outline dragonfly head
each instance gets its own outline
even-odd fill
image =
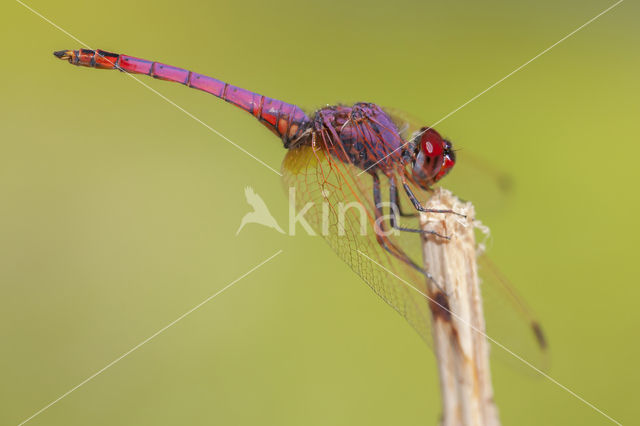
[[[438,132],[431,128],[423,127],[416,135],[412,141],[413,149],[412,156],[412,174],[413,178],[423,189],[427,189],[442,178],[448,174],[455,164],[456,158],[450,141],[443,139]]]

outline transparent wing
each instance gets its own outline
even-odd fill
[[[515,288],[485,253],[479,257],[479,271],[487,331],[489,336],[540,369],[547,370],[549,363],[548,347],[539,320],[518,293]],[[465,162],[474,156],[460,155],[457,163],[450,176],[446,176],[446,186],[453,179],[453,188],[459,185],[468,186],[465,182],[471,180],[477,182],[483,180],[475,178],[478,174],[487,176],[492,179],[484,180],[484,185],[491,184],[493,179],[500,181],[505,174],[492,170],[491,166],[477,159],[471,168],[467,168],[467,173],[472,175],[456,185],[455,178],[464,173],[459,173]],[[407,134],[402,136],[407,138],[421,127],[415,118],[397,109],[384,109],[394,120],[399,129],[406,129]],[[399,237],[399,244],[406,252],[414,254],[420,250],[419,244],[412,242],[412,235],[404,234]],[[514,361],[520,364],[515,358],[501,350],[496,348],[491,354],[511,363]],[[418,228],[418,219],[403,217],[400,221],[403,227]],[[407,212],[411,210],[408,200],[400,194],[401,209]]]
[[[453,172],[446,178],[448,187],[454,190],[461,198],[471,198],[471,194],[475,195],[481,193],[483,198],[483,206],[496,206],[504,204],[506,196],[513,190],[513,181],[510,175],[497,167],[485,158],[475,153],[472,147],[464,146],[453,140],[457,161]],[[398,129],[402,131],[402,136],[407,140],[416,132],[428,124],[406,112],[396,108],[384,107],[385,112],[392,118]]]
[[[421,293],[428,294],[424,276],[382,248],[376,239],[372,176],[366,173],[359,175],[361,170],[335,159],[326,147],[316,150],[308,145],[289,150],[283,163],[284,182],[287,188],[295,188],[295,197],[298,211],[310,205],[305,217],[318,233],[322,235],[334,251],[384,300],[405,318],[429,345],[431,340],[430,315],[428,300]],[[403,253],[395,237],[391,236],[384,241],[391,249]],[[381,265],[412,285],[414,290],[384,270]],[[382,194],[388,194],[388,182],[382,177]],[[412,260],[421,265],[421,257],[416,257]],[[363,254],[378,262],[380,267],[367,258]],[[419,240],[415,238],[414,245],[419,246]]]
[[[425,296],[428,292],[424,275],[383,248],[377,239],[372,176],[355,167],[336,158],[340,144],[332,141],[328,135],[323,135],[323,142],[311,146],[305,145],[289,150],[283,163],[284,184],[289,188],[294,188],[297,211],[307,209],[305,217],[318,233],[322,235],[334,251],[384,300],[405,318],[428,344],[431,340],[430,312],[428,300]],[[540,368],[547,368],[546,346],[539,323],[509,283],[489,261],[485,260],[481,265],[482,289],[485,300],[485,311],[488,335],[523,358]],[[388,248],[400,257],[404,256],[422,268],[421,244],[417,233],[397,232],[383,240]],[[404,191],[399,191],[400,211],[410,216],[400,216],[400,226],[419,230],[418,218]],[[381,176],[381,193],[383,202],[389,202],[389,184],[385,176]],[[420,201],[427,201],[429,194],[413,186],[414,192]],[[404,283],[394,275],[409,283],[411,287]],[[495,349],[492,354],[504,352]],[[369,261],[365,255],[377,262]]]
[[[390,116],[396,125],[399,130],[402,137],[406,140],[408,140],[410,136],[421,128],[425,126],[425,123],[421,123],[421,120],[407,112],[403,111],[403,110],[391,107],[384,107],[384,111]]]
[[[514,353],[544,371],[548,370],[550,365],[548,346],[541,324],[524,300],[520,297],[515,288],[500,271],[487,255],[479,256],[479,270],[483,299],[487,334]],[[521,369],[522,363],[501,349],[492,350],[492,355],[507,363],[515,366]]]

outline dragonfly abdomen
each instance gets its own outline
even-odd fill
[[[298,106],[275,99],[232,85],[211,77],[184,69],[157,62],[101,50],[79,49],[53,52],[55,56],[61,59],[66,59],[74,65],[104,69],[116,69],[133,74],[145,74],[163,80],[176,82],[209,93],[230,103],[253,115],[268,128],[282,139],[285,147],[300,138],[310,123],[308,116]]]

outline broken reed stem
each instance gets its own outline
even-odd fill
[[[472,203],[463,203],[449,191],[438,188],[424,206],[428,209],[450,209],[468,216],[465,218],[451,213],[421,213],[420,223],[423,230],[435,231],[442,235],[451,236],[450,240],[430,235],[423,237],[423,258],[425,267],[435,280],[427,280],[430,297],[434,350],[438,365],[443,409],[441,425],[446,426],[462,425],[495,426],[500,425],[497,409],[494,403],[489,364],[489,345],[484,335],[485,327],[479,283],[477,273],[474,212]]]

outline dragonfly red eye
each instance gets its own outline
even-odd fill
[[[445,155],[442,166],[435,178],[434,181],[438,181],[439,180],[447,174],[454,165],[455,163],[455,155],[452,150],[451,154]]]
[[[442,138],[438,132],[428,127],[421,136],[421,141],[420,141],[422,152],[428,157],[434,158],[442,155],[444,147],[443,148],[444,143]]]
[[[449,141],[444,140],[438,132],[431,128],[423,128],[419,136],[419,144],[414,154],[414,160],[412,170],[412,174],[415,181],[424,189],[428,188],[447,174],[455,164],[455,154]]]

